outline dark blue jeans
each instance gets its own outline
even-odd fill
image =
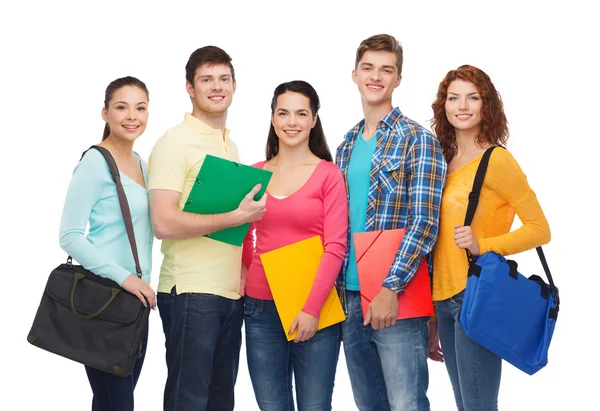
[[[115,375],[86,366],[85,369],[93,392],[92,411],[134,411],[134,390],[138,380],[144,361],[146,351],[148,331],[143,340],[140,356],[136,362],[134,370],[132,374],[124,377],[120,377]]]
[[[234,407],[234,387],[237,376],[241,343],[241,330],[243,315],[243,299],[233,300],[212,294],[184,293],[176,295],[174,290],[170,293],[158,293],[158,305],[166,340],[166,355],[168,374],[164,396],[164,411],[231,411]]]
[[[295,410],[292,386],[292,374],[296,385],[296,397],[299,411],[330,411],[336,370],[340,347],[340,323],[318,331],[310,340],[298,343],[288,342],[275,306],[274,301],[262,300],[246,297],[244,307],[244,317],[248,367],[257,402],[261,411],[291,411]]]

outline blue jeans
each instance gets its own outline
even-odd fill
[[[137,360],[132,374],[124,377],[120,377],[115,375],[86,366],[85,369],[93,392],[92,411],[103,411],[107,410],[116,411],[134,411],[134,390],[140,375],[145,356],[148,336],[147,330],[142,343],[141,355]]]
[[[371,325],[363,326],[363,316],[359,292],[346,290],[346,307],[347,319],[342,324],[342,341],[355,402],[360,411],[429,411],[429,401],[426,394],[428,386],[427,349],[428,336],[427,325],[428,317],[399,320],[395,326],[373,331]]]
[[[229,411],[234,409],[234,387],[237,376],[241,343],[241,332],[243,309],[243,301],[228,299],[217,295],[194,293],[184,293],[177,295],[173,289],[171,293],[159,293],[157,301],[166,339],[166,356],[168,372],[164,395],[164,411],[198,411],[202,410],[215,411]]]
[[[296,397],[299,411],[328,411],[332,409],[331,405],[336,369],[340,347],[340,325],[338,324],[319,330],[311,339],[300,343],[288,342],[275,306],[273,301],[245,297],[244,316],[248,367],[257,402],[261,411],[291,411],[295,409],[292,388],[292,372],[296,385]]]
[[[502,359],[467,337],[459,321],[459,316],[462,306],[464,291],[449,299],[437,302],[435,307],[438,320],[438,331],[447,370],[451,381],[458,410],[463,411],[496,411],[501,375]]]

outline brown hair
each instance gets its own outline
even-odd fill
[[[130,76],[125,77],[119,78],[111,82],[107,87],[105,91],[104,107],[108,110],[110,101],[113,97],[114,93],[123,87],[130,86],[139,88],[144,91],[149,100],[149,93],[145,83],[138,79],[134,77]],[[106,122],[102,139],[103,141],[109,136],[110,132],[110,128],[108,123]]]
[[[445,159],[449,162],[456,154],[457,148],[455,129],[449,122],[446,115],[445,106],[449,86],[455,79],[473,83],[480,94],[482,99],[481,118],[481,127],[476,137],[476,142],[504,146],[510,135],[501,97],[495,88],[489,76],[480,69],[469,65],[463,65],[454,70],[449,71],[438,87],[437,96],[432,105],[433,112],[432,127],[441,145]]]
[[[191,54],[185,67],[186,75],[186,80],[194,87],[194,77],[198,68],[204,64],[225,64],[230,68],[231,72],[232,80],[235,81],[235,74],[230,55],[220,48],[215,46],[206,46],[196,50]]]
[[[357,68],[360,61],[367,51],[382,51],[393,52],[396,56],[396,64],[398,71],[398,75],[401,75],[403,62],[403,49],[401,45],[393,36],[386,34],[379,34],[370,37],[362,41],[356,52],[355,69]]]
[[[287,92],[295,92],[301,94],[309,99],[312,115],[316,116],[320,107],[320,103],[318,95],[314,88],[309,83],[299,80],[283,83],[275,89],[271,104],[271,114],[274,115],[278,97]],[[319,116],[318,115],[315,126],[311,130],[309,136],[309,148],[312,153],[318,157],[327,161],[332,162],[332,156],[327,143]],[[266,147],[266,159],[268,160],[276,156],[279,150],[279,139],[271,121]]]

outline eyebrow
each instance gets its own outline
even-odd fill
[[[369,66],[374,67],[374,65],[373,63],[363,62],[365,63],[361,63],[360,66]],[[386,68],[393,69],[396,67],[392,65],[383,65],[382,68]]]
[[[477,91],[475,92],[473,92],[466,95],[468,96],[476,94],[479,94],[479,92]],[[458,96],[460,94],[452,92],[448,92],[448,94],[450,94]]]
[[[277,112],[281,111],[285,112],[289,112],[290,110],[283,108],[277,108]],[[294,111],[298,112],[309,112],[309,110],[307,109],[301,109],[297,110]]]
[[[114,104],[123,104],[127,105],[128,103],[124,101],[118,101],[113,103]],[[137,105],[142,104],[147,104],[147,102],[143,101],[139,102],[138,101]]]

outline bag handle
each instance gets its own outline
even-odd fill
[[[77,285],[79,281],[86,277],[85,274],[77,273],[74,278],[70,296],[70,303],[71,309],[74,314],[81,319],[91,319],[101,314],[105,310],[121,291],[121,289],[115,287],[111,288],[111,296],[103,306],[99,308],[96,312],[88,315],[81,314],[76,310],[74,302],[75,290]]]
[[[492,146],[485,151],[480,162],[476,173],[471,191],[468,196],[469,200],[467,211],[465,216],[464,225],[468,226],[472,223],[479,200],[481,190],[492,152],[498,146]],[[535,248],[537,253],[550,284],[550,289],[555,299],[556,305],[556,310],[558,311],[560,301],[557,288],[555,285],[541,246]],[[469,263],[473,262],[474,258],[467,248],[465,249]]]
[[[113,157],[107,149],[100,146],[94,145],[89,148],[92,149],[96,149],[103,155],[109,167],[111,174],[116,186],[118,197],[123,218],[130,245],[135,263],[135,267],[137,275],[141,280],[142,276],[142,272],[140,265],[131,216],[131,214],[126,195],[121,182],[120,172]],[[71,264],[73,259],[69,256],[67,260],[67,264]],[[86,153],[90,150],[87,150],[82,153],[81,159]]]

